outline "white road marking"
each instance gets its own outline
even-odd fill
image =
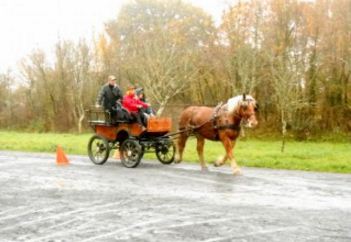
[[[80,228],[84,228],[83,233],[85,234],[91,232],[97,233],[98,232],[96,228],[92,229],[85,229],[89,227],[89,223],[90,225],[96,221],[92,220],[78,227],[76,227],[72,229],[66,229],[62,231],[59,231],[55,233],[51,233],[48,235],[42,236],[28,241],[32,242],[37,241],[48,240],[46,239],[53,238],[63,236],[68,236],[66,235],[74,234],[78,232]],[[97,215],[106,213],[111,212],[121,212],[121,211],[130,213],[131,212],[135,211],[136,212],[141,209],[135,208],[124,208],[126,207],[118,209],[110,210],[106,210],[98,212],[92,213],[89,215],[93,217]],[[167,204],[158,206],[158,208],[169,207],[173,206],[172,205]],[[114,224],[112,228],[117,228]],[[85,220],[88,218],[81,218]],[[125,204],[128,202],[124,203]]]
[[[37,209],[33,209],[22,213],[10,215],[3,217],[0,218],[0,221],[12,219],[24,216],[26,215],[38,213],[45,212],[53,211],[56,208],[54,208],[50,207],[52,208]],[[0,227],[0,231],[2,231],[7,228],[2,227],[1,229]]]
[[[0,212],[0,216],[6,214],[14,212],[12,211],[17,211],[19,210],[26,209],[27,211],[28,207],[29,206],[19,206],[21,207],[17,207],[1,211]],[[1,216],[0,219],[1,221]]]
[[[300,227],[296,226],[292,226],[290,227],[283,227],[274,229],[260,230],[250,233],[243,233],[236,235],[238,236],[222,237],[213,238],[203,241],[206,242],[214,242],[225,241],[229,241],[235,239],[246,239],[249,237],[255,236],[258,235],[274,233],[279,232],[294,231],[298,229],[300,229]]]
[[[86,208],[81,208],[73,210],[66,212],[56,214],[42,218],[36,219],[37,220],[26,221],[14,224],[14,225],[1,228],[0,227],[0,231],[4,231],[13,229],[17,229],[19,226],[36,224],[37,223],[52,219],[56,219],[64,217],[70,215],[85,212],[92,210],[101,209],[101,208],[119,205],[121,205],[125,203],[117,202],[113,202],[113,203],[94,205],[96,206],[87,204]],[[53,207],[46,209],[46,210],[51,211],[57,209],[57,207]],[[23,214],[19,215],[12,215],[15,217],[19,216],[23,216]],[[36,210],[36,212],[43,211],[45,211],[44,209],[42,210]],[[29,214],[34,212],[27,212],[29,213],[23,213],[25,214]],[[66,206],[62,206],[60,207],[64,207]],[[126,201],[129,202],[131,201]]]
[[[228,218],[219,218],[213,219],[203,218],[202,220],[196,221],[185,221],[178,223],[174,225],[162,226],[156,226],[142,229],[137,231],[137,236],[141,236],[145,233],[150,231],[155,230],[155,233],[159,233],[164,230],[190,226],[206,224],[212,224],[237,220],[241,221],[241,220],[245,219],[246,220],[249,218],[259,218],[256,216],[249,216],[251,217],[239,218],[232,218],[234,217]],[[136,236],[136,233],[129,235],[129,238],[133,236]],[[197,216],[193,216],[189,218],[193,220]]]

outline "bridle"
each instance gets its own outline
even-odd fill
[[[239,106],[233,113],[234,117],[236,117],[241,120],[240,125],[245,125],[250,122],[249,121],[256,113],[258,110],[258,105],[254,100],[245,100],[247,101],[242,101],[242,102]],[[240,113],[241,108],[245,108],[243,109],[246,110],[250,104],[250,102],[255,102],[253,105],[254,105],[254,111],[252,112],[247,116]],[[246,102],[245,105],[243,102]]]

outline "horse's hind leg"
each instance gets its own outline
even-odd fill
[[[204,147],[205,139],[203,137],[199,136],[197,138],[197,150],[199,158],[202,171],[207,171],[208,169],[205,162],[204,157]]]
[[[178,149],[176,160],[176,161],[174,162],[179,163],[182,161],[183,157],[183,153],[186,143],[187,140],[189,136],[185,133],[181,133],[179,136],[177,144],[177,151]]]

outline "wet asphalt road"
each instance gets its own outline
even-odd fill
[[[229,174],[230,167],[211,168],[209,173],[200,172],[198,165],[178,165],[164,166],[157,162],[145,162],[135,169],[124,168],[119,162],[111,160],[102,166],[93,165],[86,157],[70,156],[71,164],[65,167],[56,167],[54,155],[0,151],[0,241],[351,241],[351,175],[243,168],[244,176],[234,177]]]

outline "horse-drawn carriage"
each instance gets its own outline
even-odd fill
[[[150,152],[155,152],[157,159],[164,164],[170,164],[173,162],[175,154],[175,146],[172,139],[167,134],[170,132],[172,124],[170,118],[151,117],[148,119],[146,128],[134,121],[126,120],[113,120],[110,114],[98,109],[88,110],[89,122],[95,133],[88,142],[88,154],[90,159],[94,164],[101,165],[105,163],[109,157],[112,149],[119,150],[121,162],[125,167],[132,168],[138,166],[145,153]]]
[[[197,140],[197,150],[202,170],[207,170],[207,166],[203,154],[205,139],[216,141],[221,141],[227,154],[214,162],[214,166],[222,166],[228,159],[231,163],[233,174],[241,174],[241,170],[237,164],[233,154],[233,149],[236,140],[239,136],[241,127],[244,126],[251,128],[257,126],[256,112],[258,107],[256,101],[252,96],[243,94],[231,98],[225,103],[221,103],[214,108],[202,106],[190,106],[184,109],[180,115],[179,122],[179,131],[175,133],[169,133],[171,129],[171,119],[154,117],[148,119],[146,128],[137,123],[123,120],[119,120],[112,122],[111,117],[103,111],[89,111],[90,119],[89,123],[96,133],[90,140],[88,146],[88,154],[93,163],[103,165],[109,157],[110,150],[119,148],[120,156],[123,165],[130,168],[135,167],[139,164],[145,152],[155,151],[157,157],[160,162],[164,164],[169,164],[173,162],[175,154],[175,146],[171,137],[177,138],[178,155],[177,164],[181,161],[186,142],[190,135],[194,135]]]

